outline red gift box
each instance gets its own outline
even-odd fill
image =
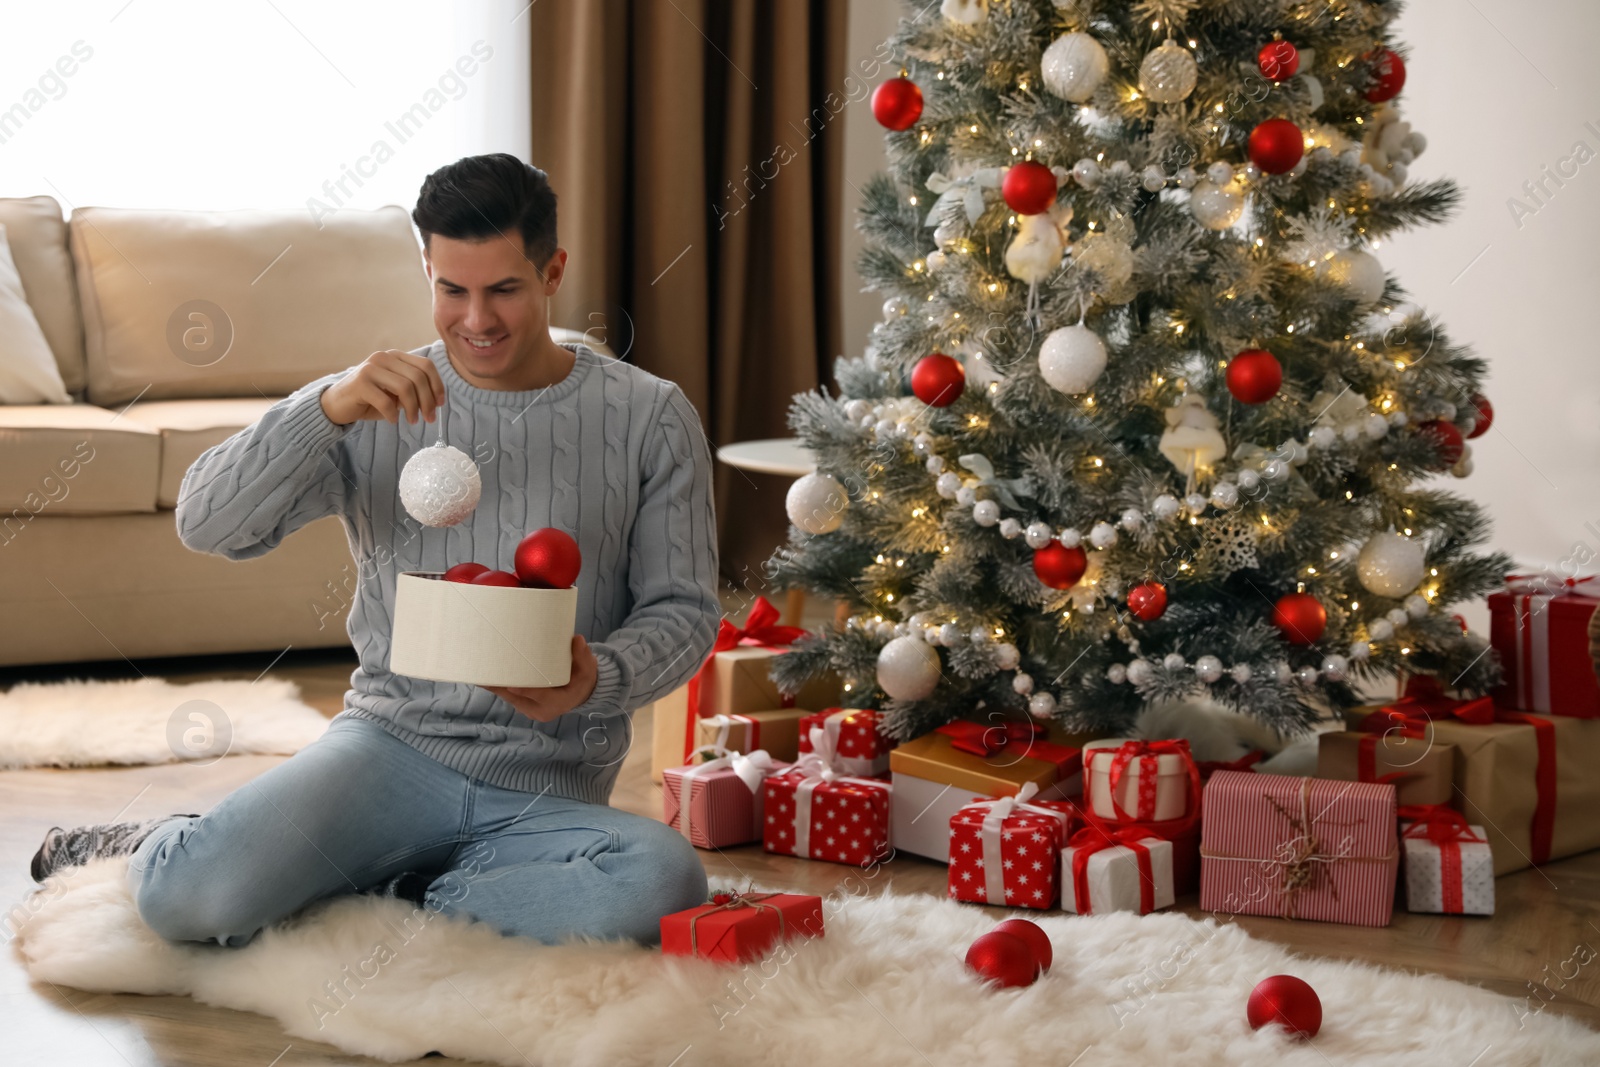
[[[1398,863],[1395,790],[1393,785],[1225,771],[1214,774],[1205,787],[1203,802],[1200,905],[1204,910],[1383,926],[1391,919]]]
[[[770,893],[733,896],[727,902],[706,904],[662,917],[660,921],[662,953],[737,963],[760,959],[776,944],[796,936],[822,937],[824,932],[821,896]]]
[[[815,751],[811,735],[813,727],[826,730],[833,748],[835,766],[844,773],[864,777],[875,777],[889,771],[889,753],[897,743],[879,732],[880,712],[868,709],[844,709],[835,707],[801,718],[799,725],[799,751],[803,754]]]
[[[1508,589],[1487,596],[1490,613],[1490,642],[1500,657],[1505,681],[1493,696],[1502,707],[1582,718],[1600,717],[1600,685],[1590,651],[1587,627],[1600,601],[1600,581],[1590,578],[1561,580],[1548,575],[1510,575],[1506,580]]]
[[[663,822],[679,830],[691,843],[700,848],[722,848],[760,840],[763,832],[763,784],[764,778],[788,767],[775,761],[763,749],[750,754],[728,753],[699,765],[663,768]]]
[[[766,852],[867,867],[888,856],[890,782],[886,779],[839,777],[832,780],[807,775],[804,771],[794,771],[766,779],[765,818],[763,845]]]
[[[1060,851],[1072,828],[1077,806],[1068,801],[1032,800],[1039,787],[1030,781],[1014,796],[976,801],[965,806],[950,817],[950,863],[948,877],[948,896],[963,901],[1044,909],[1055,905],[1059,890],[1057,871],[1060,865]]]

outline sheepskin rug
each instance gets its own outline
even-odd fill
[[[189,995],[202,1002],[274,1016],[288,1034],[392,1062],[430,1052],[513,1067],[536,1065],[813,1065],[826,1063],[977,1065],[1006,1063],[1248,1065],[1568,1065],[1600,1063],[1600,1035],[1555,1014],[1528,1014],[1525,1004],[1441,978],[1295,956],[1250,937],[1234,924],[1170,914],[1083,917],[1025,911],[1053,938],[1055,965],[1037,984],[1020,990],[987,989],[963,967],[965,947],[996,921],[981,910],[929,895],[870,895],[869,874],[825,900],[825,938],[782,945],[759,963],[736,966],[672,957],[633,944],[589,942],[546,946],[389,899],[351,895],[321,902],[238,949],[165,943],[142,925],[124,886],[125,860],[107,859],[52,877],[14,913],[16,947],[34,978],[91,991]],[[1245,999],[1257,980],[1277,972],[1298,974],[1319,990],[1326,1016],[1314,1042],[1298,1042],[1271,1028],[1253,1033],[1245,1022]]]
[[[154,677],[126,680],[71,680],[49,683],[21,682],[0,695],[0,769],[156,764],[189,760],[213,760],[228,754],[293,754],[323,734],[330,720],[301,700],[298,686],[291,681],[264,677],[253,682],[226,680],[176,684]]]

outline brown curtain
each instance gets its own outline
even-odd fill
[[[528,9],[532,39],[533,163],[548,172],[558,196],[560,242],[569,252],[568,274],[551,313],[555,325],[593,330],[629,361],[680,385],[700,414],[711,445],[789,435],[785,417],[791,396],[831,380],[831,361],[840,350],[839,264],[843,137],[840,95],[845,72],[848,0],[544,0]],[[737,471],[717,464],[717,501],[724,576],[755,588],[763,561],[786,534],[782,498],[789,480]]]

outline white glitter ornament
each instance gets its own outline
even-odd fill
[[[1197,221],[1205,228],[1216,231],[1226,230],[1238,222],[1243,213],[1244,203],[1243,194],[1231,184],[1223,186],[1207,181],[1199,181],[1191,191],[1190,208]]]
[[[439,438],[434,445],[420,450],[407,462],[400,475],[398,489],[403,506],[410,515],[425,526],[446,527],[460,523],[475,509],[480,499],[482,487],[478,469],[470,457],[455,447],[445,444],[445,417],[441,408]]]
[[[1163,44],[1146,55],[1141,63],[1139,77],[1139,89],[1153,102],[1166,104],[1181,102],[1193,92],[1197,81],[1197,65],[1193,54],[1170,37]]]
[[[1413,591],[1422,580],[1427,569],[1423,546],[1418,542],[1390,531],[1373,535],[1361,549],[1356,566],[1359,581],[1368,591],[1380,596],[1398,599]]]
[[[1039,362],[1041,375],[1052,388],[1069,395],[1089,392],[1108,364],[1106,348],[1100,337],[1081,323],[1053,330],[1040,345]]]
[[[1047,47],[1041,58],[1041,74],[1046,89],[1055,95],[1070,102],[1083,103],[1089,100],[1105,78],[1109,70],[1108,56],[1099,42],[1087,34],[1072,32],[1060,36]]]
[[[937,652],[920,637],[905,636],[893,639],[884,646],[877,659],[877,680],[879,685],[892,699],[912,701],[924,699],[934,692],[940,677],[940,660]]]
[[[978,525],[987,527],[996,525],[1000,519],[1000,506],[995,500],[986,500],[977,501],[973,508],[973,519]]]
[[[1031,715],[1038,719],[1047,719],[1051,717],[1056,709],[1056,699],[1051,693],[1041,691],[1032,695],[1028,702],[1028,708]]]
[[[1373,304],[1381,298],[1386,282],[1383,267],[1376,257],[1360,249],[1345,249],[1318,263],[1316,273],[1345,290],[1358,303]]]
[[[801,477],[792,484],[786,496],[786,511],[791,522],[805,532],[812,534],[825,534],[836,530],[840,525],[849,502],[846,490],[840,482],[828,475],[814,472]]]

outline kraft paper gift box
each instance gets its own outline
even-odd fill
[[[1030,782],[1015,796],[976,801],[959,810],[949,821],[951,862],[948,874],[948,895],[954,899],[979,903],[1046,909],[1054,905],[1058,895],[1057,870],[1061,853],[1076,817],[1076,807],[1071,802],[1036,800],[1036,787]]]
[[[1584,718],[1600,717],[1600,681],[1590,649],[1588,625],[1600,601],[1600,578],[1560,579],[1550,575],[1512,575],[1506,579],[1507,589],[1489,595],[1490,641],[1502,664],[1504,682],[1494,695],[1497,703],[1509,708]]]
[[[1406,820],[1407,809],[1401,808],[1401,840],[1407,892],[1408,912],[1468,915],[1492,915],[1494,911],[1494,884],[1493,857],[1483,827],[1469,825],[1461,815],[1449,808],[1418,806],[1412,813],[1428,816],[1418,821]]]
[[[1140,826],[1113,827],[1103,824],[1089,826],[1076,832],[1061,854],[1062,909],[1077,914],[1100,914],[1112,911],[1132,911],[1142,915],[1174,904],[1173,842],[1151,834]]]
[[[759,749],[768,752],[776,761],[793,762],[798,756],[802,720],[812,712],[799,708],[777,708],[701,718],[697,722],[698,735],[697,750],[716,749],[732,752],[750,753]]]
[[[1391,920],[1398,862],[1395,791],[1393,785],[1226,771],[1214,774],[1206,785],[1203,800],[1200,907],[1209,911],[1383,926]]]
[[[821,896],[776,893],[772,894],[731,895],[727,901],[715,901],[660,918],[661,949],[665,954],[697,957],[731,963],[748,962],[763,958],[774,946],[796,937],[822,937],[824,932]]]
[[[1320,778],[1366,782],[1389,781],[1396,786],[1398,803],[1404,805],[1448,804],[1452,800],[1455,748],[1451,744],[1427,737],[1424,730],[1390,729],[1381,734],[1361,731],[1347,732],[1327,732],[1320,735],[1316,776]]]
[[[1081,792],[1081,750],[1064,734],[1050,735],[1034,724],[1016,722],[990,725],[962,720],[896,746],[890,753],[890,771],[895,790],[891,842],[896,852],[906,852],[949,863],[950,856],[950,819],[961,809],[981,798],[1016,795],[1027,783],[1036,786],[1038,800],[1065,800]]]
[[[663,787],[663,822],[679,830],[694,846],[707,849],[733,846],[761,840],[763,827],[764,778],[787,769],[788,764],[775,761],[763,749],[750,754],[729,753],[702,764],[665,768]]]
[[[834,707],[805,716],[799,722],[798,749],[801,754],[813,751],[810,740],[812,727],[819,727],[825,730],[832,744],[837,766],[845,773],[862,777],[879,777],[889,771],[889,754],[897,743],[879,732],[881,713],[870,709],[846,709]]]
[[[1200,799],[1199,771],[1185,740],[1144,740],[1114,738],[1087,742],[1083,748],[1085,805],[1097,818],[1110,822],[1164,822],[1188,817]]]

